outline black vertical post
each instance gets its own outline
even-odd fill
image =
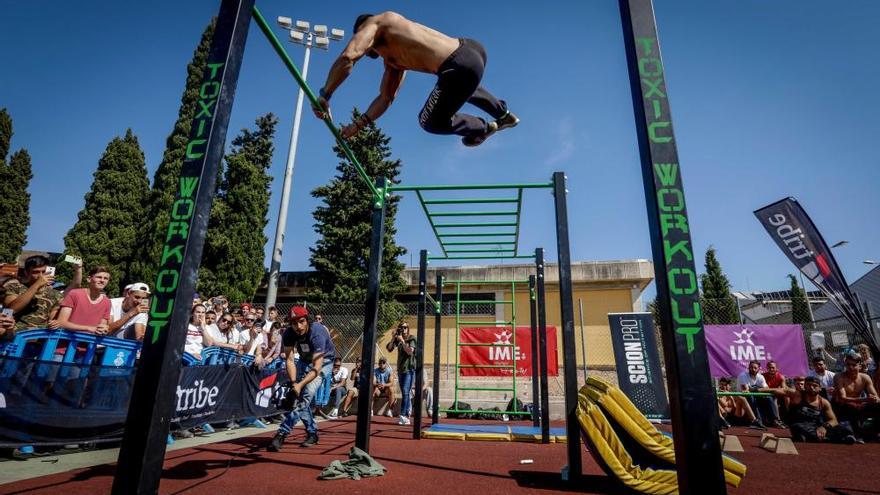
[[[582,476],[580,441],[580,425],[577,417],[578,395],[576,344],[574,329],[573,294],[571,272],[571,265],[565,182],[564,172],[554,172],[553,177],[553,187],[555,211],[558,262],[560,310],[562,329],[562,340],[564,363],[564,385],[566,426],[569,481],[576,481]]]
[[[376,179],[376,187],[383,199],[373,205],[371,236],[364,326],[362,345],[362,363],[360,372],[356,435],[355,436],[355,446],[368,453],[371,427],[372,397],[372,375],[375,358],[376,337],[379,303],[379,297],[385,226],[385,200],[387,179],[380,177]]]
[[[718,435],[718,415],[709,368],[691,239],[680,170],[652,3],[648,0],[619,0],[635,117],[652,248],[670,401],[679,492],[684,495],[699,494],[726,494],[726,489]]]
[[[542,443],[546,444],[550,442],[549,435],[549,398],[548,375],[547,342],[544,266],[544,253],[543,248],[537,248],[535,252],[536,268],[537,305],[538,321],[540,376],[540,389],[541,395],[540,402]]]
[[[533,275],[529,275],[529,294],[530,318],[531,334],[530,332],[531,346],[532,380],[532,412],[533,426],[540,426],[539,416],[540,412],[539,400],[540,396],[539,389],[539,381],[538,334],[538,330],[536,300],[536,277]]]
[[[426,250],[420,250],[420,257],[419,282],[419,295],[417,325],[417,334],[416,365],[415,390],[413,408],[413,438],[417,440],[421,438],[422,408],[422,399],[424,384],[423,374],[424,364],[425,317],[427,293],[426,294],[427,267],[428,261],[427,257],[428,253]]]
[[[162,258],[158,261],[159,268],[152,298],[148,327],[132,393],[112,489],[113,494],[158,493],[170,420],[174,416],[176,392],[180,374],[183,349],[210,212],[216,188],[217,171],[224,152],[225,139],[254,0],[222,0],[199,96],[199,111],[193,120],[170,217]]]
[[[433,385],[432,424],[439,424],[439,405],[440,399],[439,395],[440,387],[441,338],[442,320],[443,276],[439,272],[436,276],[436,287],[435,300],[439,307],[435,308],[435,319],[434,352]]]

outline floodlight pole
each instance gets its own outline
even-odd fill
[[[300,87],[298,94],[294,119],[283,182],[282,192],[268,279],[268,286],[266,296],[266,307],[274,306],[277,298],[278,281],[283,251],[283,247],[289,206],[290,192],[295,162],[303,103],[306,92]],[[313,44],[314,36],[310,31],[304,43],[305,51],[303,66],[301,74],[304,82],[307,78],[311,49]]]

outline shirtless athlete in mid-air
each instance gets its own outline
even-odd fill
[[[376,15],[365,14],[358,17],[354,26],[354,36],[331,67],[325,84],[319,91],[319,103],[322,108],[313,108],[317,118],[331,117],[329,101],[336,90],[350,74],[355,63],[365,55],[371,58],[382,57],[385,69],[380,86],[380,93],[361,116],[341,129],[341,134],[346,140],[378,118],[388,109],[396,96],[407,70],[435,74],[439,78],[419,115],[420,126],[430,133],[460,135],[465,146],[478,146],[497,131],[515,126],[520,120],[508,110],[504,100],[499,100],[480,85],[486,62],[486,51],[479,42],[469,39],[456,39],[405,18],[395,12],[386,12]],[[490,115],[493,121],[458,112],[465,103],[470,103]]]

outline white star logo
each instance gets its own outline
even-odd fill
[[[512,344],[510,340],[512,336],[512,332],[508,332],[506,329],[502,329],[501,334],[494,334],[497,339],[495,344],[508,344],[506,345]]]
[[[750,345],[755,345],[751,337],[755,334],[747,328],[743,328],[742,332],[732,332],[737,336],[737,340],[732,343],[739,344],[744,344],[746,343]]]

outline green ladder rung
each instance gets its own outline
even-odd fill
[[[448,253],[511,253],[515,253],[515,249],[503,248],[473,248],[469,249],[446,249],[445,251]]]
[[[516,243],[512,241],[464,241],[460,242],[444,242],[440,243],[444,246],[459,246],[482,245],[490,245],[494,246],[503,245],[515,245]]]
[[[494,237],[517,236],[516,232],[496,232],[474,233],[458,232],[460,233],[441,233],[437,234],[437,237]]]
[[[459,364],[456,368],[479,369],[512,369],[515,367],[511,365],[481,365],[477,364],[473,365],[463,365]]]
[[[508,322],[502,321],[459,321],[457,325],[479,325],[484,326],[489,325],[493,325],[497,326],[498,325],[511,326],[512,322],[506,321]]]
[[[511,198],[479,198],[457,199],[435,199],[423,200],[424,204],[473,204],[504,203],[516,203],[520,199],[513,197]]]
[[[514,347],[514,344],[506,344],[486,343],[459,343],[458,346],[478,347],[482,346],[483,347]]]
[[[507,301],[485,300],[472,300],[470,301],[459,301],[459,304],[513,304],[513,301]]]
[[[454,217],[477,216],[513,216],[519,213],[515,210],[511,211],[475,211],[453,212],[430,212],[429,217]]]
[[[477,223],[459,223],[437,224],[433,224],[434,227],[441,228],[470,228],[493,227],[516,227],[519,222],[481,222]],[[509,235],[516,235],[516,233],[512,233]]]
[[[491,388],[469,387],[462,387],[457,390],[464,391],[491,391],[496,392],[511,391],[515,390],[512,388]]]

